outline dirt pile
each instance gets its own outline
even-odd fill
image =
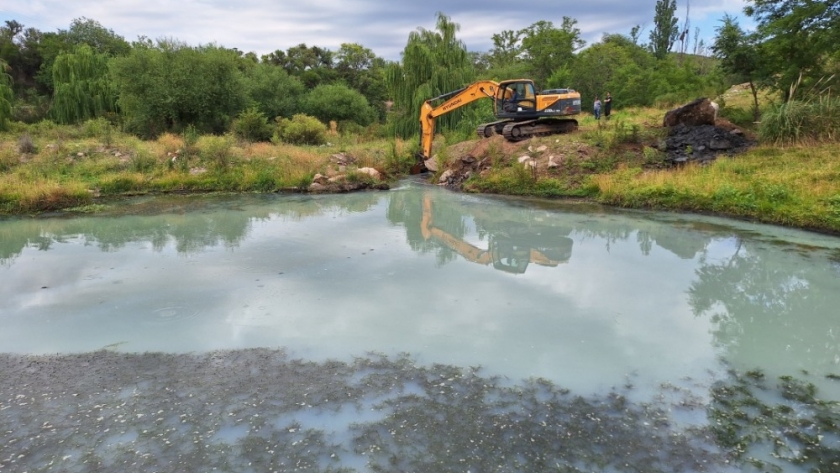
[[[673,165],[683,164],[687,162],[696,162],[703,163],[713,160],[720,154],[731,155],[741,152],[754,145],[755,141],[749,138],[739,129],[723,122],[714,125],[689,126],[682,124],[677,125],[670,128],[666,139],[658,144],[657,148],[666,154],[666,163]]]
[[[591,146],[574,138],[543,137],[515,142],[508,142],[502,135],[460,143],[447,149],[447,153],[451,156],[437,184],[458,188],[467,180],[476,175],[484,176],[494,167],[501,167],[514,163],[527,169],[536,176],[554,175],[565,165],[571,162],[579,162],[588,160],[597,153]]]

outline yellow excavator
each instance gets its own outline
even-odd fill
[[[492,99],[496,121],[479,125],[476,130],[479,137],[486,138],[495,135],[503,135],[508,141],[519,141],[532,137],[564,133],[576,130],[579,122],[570,117],[581,113],[581,98],[579,93],[571,89],[550,89],[538,93],[534,82],[529,79],[515,79],[498,82],[487,80],[478,81],[466,87],[425,101],[421,108],[420,115],[421,135],[420,142],[421,150],[418,157],[424,161],[431,157],[437,117],[453,111],[476,100],[487,98]]]
[[[435,225],[433,218],[432,201],[429,196],[424,196],[421,223],[421,234],[425,241],[433,239],[459,254],[468,261],[484,265],[492,265],[494,269],[514,274],[524,274],[530,262],[542,266],[555,267],[569,261],[572,252],[573,240],[567,237],[557,237],[540,245],[540,248],[532,248],[534,237],[518,238],[514,235],[515,228],[502,228],[507,225],[499,225],[495,226],[489,237],[489,249],[481,249],[449,233]]]

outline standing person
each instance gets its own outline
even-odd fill
[[[601,110],[601,102],[598,96],[595,97],[594,106],[594,112],[595,118],[596,120],[600,120]]]
[[[611,102],[612,100],[611,95],[608,91],[604,100],[603,107],[604,105],[604,115],[606,120],[610,120],[609,119],[611,112]]]

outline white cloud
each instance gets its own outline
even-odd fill
[[[575,3],[538,0],[530,1],[527,7],[498,0],[456,3],[440,0],[410,3],[381,0],[310,0],[302,3],[285,0],[244,0],[237,2],[217,0],[183,0],[176,2],[157,0],[116,0],[107,2],[84,0],[70,2],[55,0],[37,0],[29,2],[16,2],[0,6],[0,21],[13,20],[42,31],[66,30],[73,19],[83,17],[93,19],[132,42],[140,36],[152,38],[174,38],[194,45],[213,43],[262,55],[278,49],[285,50],[300,43],[336,50],[343,43],[360,43],[385,59],[398,60],[410,32],[419,28],[435,30],[436,12],[443,12],[462,27],[458,35],[471,51],[488,51],[492,46],[491,35],[507,30],[519,30],[541,20],[561,24],[564,17],[574,18],[588,44],[597,41],[605,32],[627,34],[634,25],[642,25],[644,41],[652,24],[655,0],[595,0]],[[746,4],[746,0],[716,0],[691,4],[691,24],[702,28],[702,37],[711,38],[717,21],[726,13],[739,15]],[[685,15],[684,4],[679,1],[677,14],[682,21]]]

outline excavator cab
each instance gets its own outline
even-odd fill
[[[530,246],[520,245],[514,240],[503,235],[492,235],[489,244],[494,269],[514,274],[523,274],[530,262],[531,256],[531,250]]]
[[[534,114],[536,106],[536,91],[533,82],[529,80],[520,80],[516,81],[501,82],[497,92],[497,96],[495,113],[498,118],[508,118],[530,116]]]

